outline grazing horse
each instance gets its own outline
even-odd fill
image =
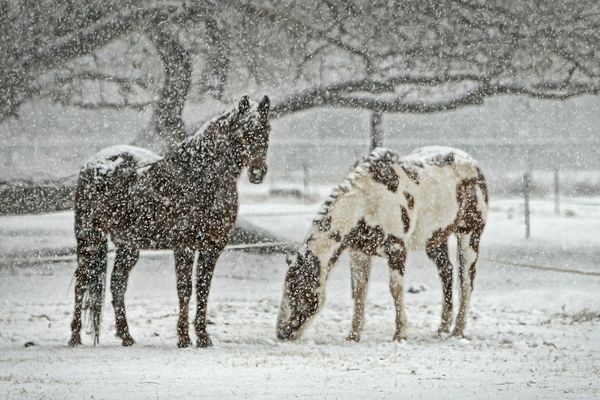
[[[72,324],[71,346],[81,344],[80,332],[82,304],[86,293],[94,331],[94,345],[99,339],[100,317],[104,294],[107,263],[107,235],[116,246],[116,256],[111,278],[112,303],[114,307],[117,334],[125,347],[133,344],[126,319],[124,299],[129,273],[138,260],[140,249],[170,249],[174,250],[177,287],[180,310],[177,328],[179,348],[191,345],[188,329],[188,306],[192,291],[192,271],[196,252],[198,252],[196,284],[197,306],[195,325],[198,347],[210,347],[211,341],[206,331],[206,316],[207,300],[216,261],[225,247],[236,220],[238,208],[237,181],[243,169],[247,167],[249,181],[256,184],[261,183],[267,171],[266,160],[270,129],[268,115],[270,103],[266,95],[259,104],[244,96],[236,108],[208,122],[195,134],[184,140],[162,157],[146,150],[131,146],[118,146],[103,150],[85,164],[80,172],[76,188],[75,209],[75,225],[78,265],[76,272],[75,305]]]
[[[313,223],[300,250],[288,260],[289,267],[285,279],[282,301],[277,323],[277,336],[281,339],[298,339],[307,323],[324,304],[326,280],[329,272],[344,249],[350,249],[354,304],[352,328],[347,340],[359,341],[363,323],[366,288],[371,265],[371,256],[381,256],[387,258],[390,274],[390,288],[395,304],[396,328],[394,340],[406,339],[406,317],[403,300],[405,261],[408,250],[424,249],[429,257],[437,266],[442,283],[443,299],[440,334],[449,332],[452,321],[452,266],[448,254],[448,238],[452,234],[457,236],[460,286],[460,305],[453,332],[456,336],[462,336],[465,329],[468,307],[474,279],[481,235],[486,222],[488,195],[485,180],[476,162],[468,155],[460,150],[443,147],[424,147],[403,158],[388,149],[377,148],[366,158],[358,162],[353,170],[324,203]]]

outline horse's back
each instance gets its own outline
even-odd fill
[[[110,192],[126,186],[126,184],[139,177],[148,167],[162,159],[159,155],[147,149],[129,145],[117,145],[104,148],[85,161],[79,173],[77,184],[76,201],[76,210],[80,207],[88,207],[90,206],[81,204],[85,200],[89,201],[101,195],[111,196]]]
[[[125,210],[122,204],[129,193],[132,186],[147,167],[160,160],[160,156],[149,150],[134,146],[126,145],[119,145],[105,148],[86,160],[79,173],[76,189],[75,204],[76,230],[82,233],[101,220],[105,229],[107,225],[106,221],[121,218]]]
[[[415,165],[421,168],[442,167],[448,167],[455,169],[466,168],[466,173],[469,174],[468,170],[471,169],[475,170],[478,166],[477,161],[469,154],[462,150],[456,148],[445,146],[427,146],[416,149],[407,155],[402,157],[403,162]]]
[[[417,149],[401,159],[401,162],[413,167],[417,173],[418,183],[410,194],[414,199],[414,207],[411,218],[414,224],[409,246],[413,249],[423,249],[434,231],[447,230],[454,224],[464,204],[459,204],[461,187],[467,185],[473,188],[477,197],[477,205],[484,218],[487,214],[487,191],[484,178],[476,160],[466,152],[452,147],[431,146]]]
[[[103,149],[85,161],[82,169],[87,170],[91,169],[102,175],[109,174],[118,168],[122,163],[130,160],[136,168],[141,168],[152,164],[163,158],[150,150],[135,146],[129,145],[115,145]]]

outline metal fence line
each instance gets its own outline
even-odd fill
[[[508,261],[495,259],[480,256],[480,260],[513,267],[532,269],[551,272],[574,274],[588,276],[600,277],[600,272],[585,271],[562,268],[558,267]],[[245,250],[274,249],[283,253],[297,247],[298,243],[290,242],[266,242],[264,243],[245,244],[233,245],[228,245],[225,250]],[[76,255],[39,257],[25,257],[6,260],[5,262],[0,261],[0,265],[14,265],[50,263],[54,263],[72,261],[76,261]],[[159,255],[168,253],[171,250],[142,250],[142,255]],[[113,255],[114,250],[110,249],[109,255]]]
[[[556,267],[547,266],[532,264],[512,262],[480,257],[480,260],[486,261],[498,264],[506,265],[516,267],[534,269],[538,270],[565,273],[575,274],[589,276],[595,276],[600,277],[600,272],[583,271],[577,270],[567,269]]]

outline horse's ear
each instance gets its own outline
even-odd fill
[[[247,95],[244,95],[241,99],[238,106],[238,110],[239,114],[242,114],[248,111],[249,107],[250,109],[249,99]]]
[[[267,114],[270,108],[270,101],[269,97],[265,95],[261,101],[260,102],[258,108],[259,112]]]

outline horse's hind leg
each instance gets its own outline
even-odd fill
[[[479,233],[475,232],[468,234],[457,234],[458,242],[459,276],[460,288],[460,303],[453,334],[453,336],[463,336],[466,325],[468,310],[470,302],[470,297],[472,292],[476,270],[476,264],[478,257],[478,251]]]
[[[102,233],[97,230],[91,229],[86,237],[77,239],[77,268],[75,274],[75,286],[74,311],[71,326],[72,333],[68,345],[73,346],[82,344],[81,337],[81,318],[84,296],[88,288],[91,273],[92,265],[98,252],[100,251],[104,243]]]
[[[448,245],[446,240],[443,243],[437,246],[427,246],[426,251],[429,258],[436,264],[442,283],[443,302],[440,327],[438,329],[438,334],[449,333],[450,327],[452,321],[453,307],[453,295],[452,291],[453,285],[453,268],[448,255]]]
[[[406,250],[403,244],[395,244],[388,249],[386,251],[390,273],[390,290],[394,299],[396,314],[396,331],[393,340],[397,341],[406,340],[406,333],[407,319],[404,302],[404,278],[406,254]]]
[[[115,262],[111,277],[111,284],[112,302],[114,309],[116,325],[116,334],[122,341],[122,346],[129,346],[135,343],[129,332],[128,325],[126,318],[124,298],[128,282],[129,273],[139,258],[139,249],[118,248],[116,252]]]
[[[183,348],[191,345],[191,341],[189,335],[189,324],[188,319],[190,298],[192,294],[192,274],[195,251],[188,249],[181,249],[174,251],[175,259],[177,290],[178,294],[180,310],[177,328],[178,338],[178,347]]]
[[[368,281],[371,265],[371,257],[361,252],[355,251],[351,251],[350,256],[351,264],[352,294],[354,301],[354,311],[351,331],[347,338],[350,341],[359,341],[364,321],[364,307]]]

